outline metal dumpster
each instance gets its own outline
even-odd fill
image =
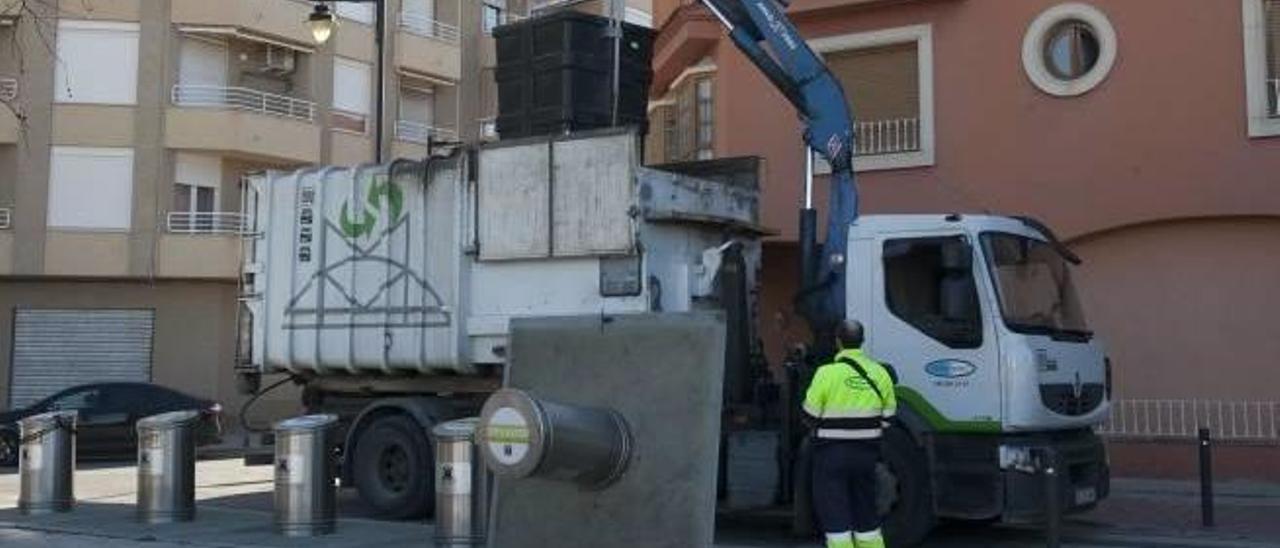
[[[162,523],[193,520],[195,513],[195,436],[200,417],[199,411],[188,410],[165,413],[144,418],[136,423],[138,437],[137,516],[140,521],[147,523]]]
[[[479,457],[475,443],[475,434],[479,418],[466,418],[438,424],[432,431],[435,444],[435,478],[436,500],[435,540],[438,547],[457,548],[484,546],[489,494],[489,474],[483,463],[478,462]]]
[[[315,536],[333,533],[335,526],[336,494],[334,449],[336,445],[335,430],[338,416],[325,414],[294,417],[275,424],[275,519],[279,531],[286,536]]]
[[[19,421],[20,429],[19,467],[20,479],[19,510],[25,514],[38,514],[69,511],[73,505],[73,478],[75,455],[75,430],[78,413],[74,411],[53,411],[28,417]]]

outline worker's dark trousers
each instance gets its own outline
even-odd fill
[[[856,532],[867,532],[877,529],[880,524],[876,509],[876,479],[875,468],[880,456],[880,440],[830,440],[816,439],[813,460],[813,504],[819,524],[825,533]]]

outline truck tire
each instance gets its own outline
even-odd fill
[[[882,449],[883,454],[878,484],[879,504],[888,545],[898,547],[916,546],[923,542],[935,524],[930,480],[925,452],[916,445],[909,434],[900,427],[892,427],[885,430]]]
[[[377,418],[360,433],[356,442],[353,474],[358,492],[363,500],[383,516],[398,519],[417,518],[427,515],[434,507],[434,456],[424,430],[414,419],[402,414],[392,414]]]

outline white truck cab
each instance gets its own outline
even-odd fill
[[[935,516],[967,518],[998,518],[1013,522],[1034,520],[1043,515],[1042,482],[1037,475],[1052,453],[1063,462],[1063,509],[1089,508],[1108,492],[1108,474],[1104,447],[1090,428],[1106,419],[1109,405],[1109,368],[1102,344],[1089,329],[1071,279],[1071,263],[1079,261],[1042,225],[1032,219],[981,215],[863,215],[850,227],[847,269],[846,316],[867,326],[867,352],[896,371],[901,422],[920,446],[917,456],[927,460]]]

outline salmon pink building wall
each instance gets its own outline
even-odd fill
[[[1280,137],[1250,137],[1246,99],[1244,2],[1240,0],[1091,0],[1087,3],[1106,15],[1117,36],[1116,62],[1100,85],[1079,97],[1055,97],[1035,87],[1023,67],[1022,44],[1029,25],[1041,12],[1065,2],[1049,0],[930,0],[896,1],[794,0],[789,11],[807,40],[927,24],[932,62],[935,139],[933,166],[858,173],[864,213],[941,212],[989,212],[1032,215],[1046,222],[1086,260],[1076,274],[1090,323],[1105,341],[1116,364],[1117,397],[1280,401],[1280,320]],[[796,113],[726,38],[702,7],[658,0],[654,8],[662,29],[655,52],[655,93],[660,93],[685,67],[707,56],[715,65],[715,149],[717,156],[757,155],[765,158],[763,221],[782,235],[766,246],[763,301],[766,348],[775,365],[787,343],[803,340],[804,332],[789,303],[795,288],[796,212],[802,196],[803,152]]]

